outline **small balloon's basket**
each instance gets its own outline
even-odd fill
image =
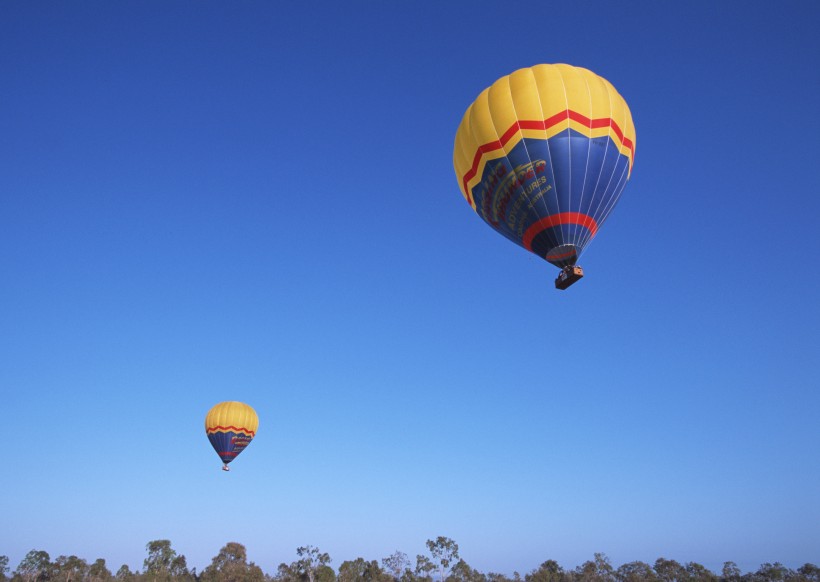
[[[567,266],[562,269],[555,281],[555,287],[560,290],[564,290],[579,280],[584,277],[583,269],[577,265],[570,265],[572,266]]]

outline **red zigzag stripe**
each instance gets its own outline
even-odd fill
[[[252,437],[255,436],[255,432],[248,429],[242,427],[226,426],[217,426],[213,427],[206,427],[206,434],[210,434],[214,432],[221,431],[225,431],[242,432],[251,435]]]
[[[477,149],[471,169],[465,175],[463,179],[463,186],[469,202],[473,204],[472,196],[467,184],[476,176],[481,158],[487,153],[500,149],[520,130],[546,130],[566,119],[570,119],[593,129],[605,127],[611,127],[624,147],[628,148],[634,157],[634,145],[632,141],[624,136],[622,131],[615,121],[610,118],[591,119],[573,110],[564,110],[542,121],[532,120],[517,120],[498,140],[484,144]]]

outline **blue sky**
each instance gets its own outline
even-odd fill
[[[527,572],[551,557],[569,569],[603,551],[617,564],[663,557],[719,568],[728,559],[751,571],[763,562],[820,563],[820,488],[817,358],[820,348],[818,197],[820,7],[817,3],[405,2],[294,3],[144,2],[35,3],[11,0],[0,5],[0,367],[6,455],[2,476],[0,550],[14,566],[32,548],[141,568],[146,541],[166,538],[200,571],[227,541],[239,541],[267,572],[294,559],[297,545],[315,544],[335,559],[380,559],[399,549],[414,557],[438,534],[457,540],[463,558],[481,571]],[[561,62],[587,67],[611,81],[631,106],[637,132],[636,166],[619,205],[581,260],[587,277],[564,294],[552,289],[556,269],[492,232],[462,199],[452,167],[453,138],[465,108],[486,85],[520,67]],[[226,475],[203,433],[204,413],[222,399],[248,401],[260,415],[259,435]]]

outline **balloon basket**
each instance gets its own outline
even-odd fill
[[[564,290],[579,280],[584,277],[583,269],[577,265],[572,265],[563,268],[556,279],[555,284],[556,289]]]

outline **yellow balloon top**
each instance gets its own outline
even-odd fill
[[[205,423],[206,433],[211,434],[217,432],[243,432],[254,437],[259,425],[258,415],[252,407],[244,403],[235,401],[227,401],[218,404],[211,408],[206,416]]]
[[[589,138],[610,135],[623,154],[629,157],[631,173],[635,144],[635,129],[630,111],[623,98],[607,80],[584,68],[563,64],[542,64],[522,69],[499,79],[490,87],[484,90],[468,108],[462,119],[455,138],[453,162],[463,197],[476,209],[470,190],[481,178],[486,162],[505,156],[523,138],[547,139],[569,128]]]

